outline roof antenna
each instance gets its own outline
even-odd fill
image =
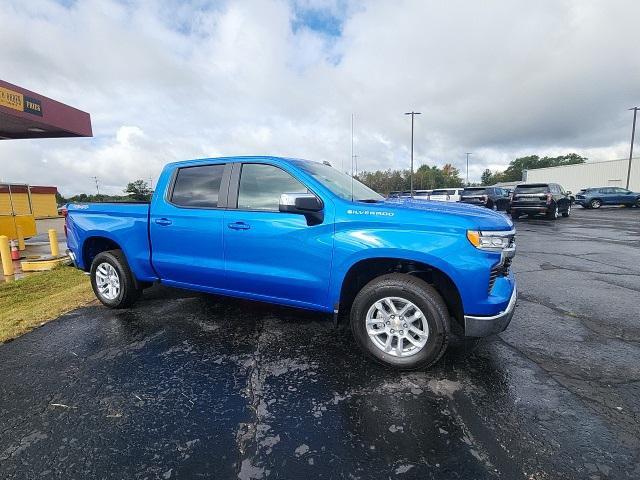
[[[353,184],[354,176],[354,115],[352,112],[351,119],[351,199],[352,203],[354,200],[353,188],[354,188]]]

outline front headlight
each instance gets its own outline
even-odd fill
[[[510,247],[512,243],[515,231],[485,231],[467,230],[467,238],[473,246],[482,250],[493,251],[498,252]]]

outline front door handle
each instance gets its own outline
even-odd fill
[[[250,225],[247,224],[243,222],[236,222],[228,224],[228,228],[236,230],[246,230],[250,229]]]
[[[166,218],[157,218],[156,220],[155,218],[155,223],[161,226],[167,226],[172,224],[172,221]]]

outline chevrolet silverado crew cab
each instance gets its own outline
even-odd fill
[[[450,335],[480,337],[504,331],[513,316],[517,285],[509,267],[515,251],[515,232],[511,220],[495,212],[471,206],[404,199],[387,200],[369,188],[325,163],[273,157],[235,157],[183,161],[165,166],[150,204],[69,204],[67,218],[68,251],[77,267],[89,273],[96,297],[109,308],[129,307],[146,287],[158,282],[169,286],[291,306],[334,314],[334,320],[347,317],[356,342],[374,360],[399,369],[425,368],[436,362],[446,350]]]

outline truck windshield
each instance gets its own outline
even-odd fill
[[[295,164],[308,173],[321,183],[327,188],[340,197],[347,200],[352,200],[352,191],[354,201],[383,201],[384,197],[355,179],[353,179],[349,176],[330,166],[321,163],[300,161]]]

